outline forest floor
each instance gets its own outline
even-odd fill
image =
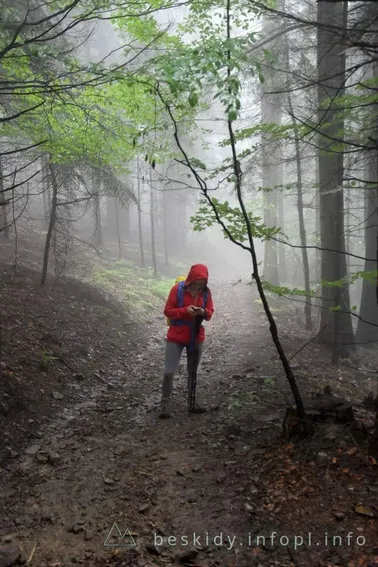
[[[198,379],[198,402],[220,408],[201,415],[188,415],[186,407],[184,359],[176,380],[173,417],[169,420],[157,419],[166,328],[162,313],[165,281],[158,290],[150,283],[150,299],[138,311],[138,294],[148,293],[137,276],[126,307],[100,290],[101,276],[95,286],[73,281],[49,283],[41,290],[36,272],[21,267],[15,279],[7,269],[1,275],[1,341],[0,426],[2,430],[0,512],[0,567],[23,563],[32,567],[111,566],[142,567],[184,565],[203,567],[291,566],[378,566],[378,468],[346,428],[326,426],[313,440],[296,446],[280,438],[284,414],[291,397],[261,306],[251,285],[222,280],[210,281],[217,313],[207,327],[207,343]],[[329,367],[329,355],[312,342],[297,355],[292,363],[302,393],[320,392],[329,383],[335,393],[359,403],[374,386],[366,363],[346,361],[339,371]],[[274,309],[286,353],[293,355],[309,339],[290,310]],[[370,417],[359,408],[362,419]]]

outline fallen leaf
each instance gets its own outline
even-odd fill
[[[369,460],[370,464],[376,465],[378,464],[376,459],[372,456],[369,455]]]
[[[341,471],[346,474],[347,473],[351,470],[348,468],[342,468]]]
[[[376,515],[372,509],[368,507],[364,507],[363,505],[357,505],[355,509],[355,512],[361,515],[367,516],[375,519]]]

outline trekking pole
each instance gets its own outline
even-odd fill
[[[189,394],[189,409],[194,409],[195,405],[195,400],[196,386],[197,376],[198,348],[198,337],[200,326],[202,322],[201,318],[197,316],[193,325],[194,336],[191,342],[191,345],[194,350],[193,353],[193,363],[191,381],[191,390]]]
[[[195,339],[194,346],[193,359],[193,363],[191,381],[191,387],[190,396],[189,409],[193,410],[195,406],[196,380],[197,382],[197,342]]]

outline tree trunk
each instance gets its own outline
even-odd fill
[[[124,227],[125,229],[124,231],[125,239],[128,240],[130,239],[131,216],[131,208],[130,204],[127,204],[124,208],[125,216],[124,214],[125,223]]]
[[[0,158],[0,211],[0,215],[1,221],[0,232],[2,232],[7,239],[9,235],[9,230],[7,214],[7,206],[5,203],[6,200],[4,190],[5,189],[4,184],[3,171],[1,157]]]
[[[150,167],[150,216],[151,238],[152,261],[153,265],[154,275],[156,277],[158,276],[157,263],[156,255],[155,238],[154,210],[154,197],[152,181],[152,167]]]
[[[366,220],[365,231],[365,258],[366,256],[364,272],[375,272],[377,269],[376,261],[368,261],[375,258],[377,253],[377,244],[378,232],[377,225],[378,197],[378,188],[377,183],[378,175],[377,160],[376,156],[371,156],[368,172],[368,180],[377,186],[370,184],[365,191],[365,216]],[[365,278],[363,282],[360,309],[359,314],[361,318],[358,322],[356,334],[357,343],[368,343],[372,347],[376,348],[376,342],[378,339],[378,312],[376,294],[376,286],[375,277],[371,281]]]
[[[99,190],[100,184],[98,177],[95,169],[92,172],[92,191],[93,197],[94,217],[95,225],[94,238],[94,242],[95,246],[101,246],[103,243],[103,239],[101,207],[101,199]]]
[[[52,200],[50,187],[51,185],[51,177],[49,171],[48,159],[44,154],[41,158],[42,181],[42,185],[43,209],[43,219],[44,229],[48,230],[51,214],[51,202]]]
[[[288,283],[287,278],[286,259],[285,248],[285,244],[279,243],[278,244],[279,273],[279,280],[283,286]],[[278,218],[278,225],[283,233],[285,232],[284,209],[284,198],[283,189],[277,191]],[[283,175],[282,180],[283,182]]]
[[[317,152],[315,167],[315,178],[316,192],[315,196],[316,212],[315,227],[316,225],[316,246],[321,247],[320,221],[320,199],[319,176],[319,157]],[[318,285],[321,281],[321,250],[316,249],[315,263],[315,281]]]
[[[165,265],[169,267],[169,255],[168,245],[167,224],[168,220],[167,215],[167,197],[165,189],[163,192],[163,231],[164,245],[165,261]]]
[[[139,239],[141,259],[141,263],[142,267],[145,267],[145,259],[144,255],[143,236],[142,223],[141,208],[141,200],[140,177],[140,168],[139,157],[137,157],[137,185],[138,207],[138,221]]]
[[[276,139],[268,134],[263,133],[261,137],[262,145],[262,186],[265,193],[264,222],[269,229],[278,225],[278,191],[283,190],[280,188],[275,190],[274,186],[282,185],[282,150],[281,141]],[[275,71],[269,66],[264,66],[263,72],[264,76],[264,82],[262,86],[262,97],[261,106],[262,124],[281,124],[282,116],[280,105],[279,95],[271,94],[274,89],[274,81]],[[276,240],[265,240],[264,251],[264,278],[273,285],[278,286],[279,282],[278,259],[278,249]],[[271,18],[265,17],[263,23],[263,32],[267,38],[277,24],[278,23]],[[278,50],[279,45],[276,41],[276,50]]]
[[[102,225],[101,212],[101,208],[100,197],[98,193],[95,193],[94,198],[94,207],[95,227],[94,242],[95,246],[101,246],[103,243]]]
[[[120,260],[122,257],[122,252],[121,237],[120,233],[119,216],[119,209],[118,200],[119,199],[115,198],[115,206],[116,226],[117,233],[118,249],[118,256]]]
[[[41,278],[41,285],[44,286],[46,282],[48,267],[50,246],[54,228],[55,227],[58,193],[58,184],[55,172],[54,165],[50,164],[49,163],[48,168],[52,185],[52,195],[50,211],[50,217],[49,224],[46,236],[45,247],[44,251],[42,271]]]
[[[294,130],[294,138],[296,157],[297,187],[297,204],[299,223],[299,230],[301,247],[304,277],[304,285],[306,293],[310,293],[311,288],[310,283],[310,269],[307,248],[307,241],[304,216],[303,201],[303,190],[302,175],[301,158],[300,143],[296,119],[294,113],[290,92],[288,95],[288,105],[290,114],[292,118],[292,122]],[[307,330],[312,330],[311,297],[308,296],[304,305],[305,325]]]
[[[345,45],[343,34],[346,23],[346,2],[334,3],[318,3],[317,7],[318,13],[318,88],[319,124],[323,124],[319,138],[320,148],[331,153],[319,152],[320,219],[322,256],[321,269],[321,280],[327,282],[336,282],[342,280],[346,275],[345,243],[344,237],[343,160],[343,152],[332,152],[333,138],[339,138],[344,126],[337,117],[337,103],[330,102],[343,93],[345,80]],[[348,357],[350,348],[354,340],[350,311],[349,292],[348,286],[339,284],[333,287],[323,286],[322,297],[321,328],[326,327],[319,336],[318,341],[333,349],[332,361],[337,364],[339,356]],[[325,26],[334,26],[340,30],[336,33]],[[342,253],[329,252],[329,250],[337,250]]]

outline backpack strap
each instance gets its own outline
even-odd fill
[[[208,291],[206,289],[205,291],[203,301],[202,308],[205,309],[207,304],[208,295]]]
[[[181,281],[178,283],[177,298],[177,307],[179,308],[183,307],[184,301],[184,295],[185,281]],[[192,326],[192,322],[185,321],[181,320],[171,320],[170,323],[171,326]]]
[[[185,281],[180,281],[178,285],[177,298],[178,307],[180,308],[183,307],[184,299],[184,293]]]

